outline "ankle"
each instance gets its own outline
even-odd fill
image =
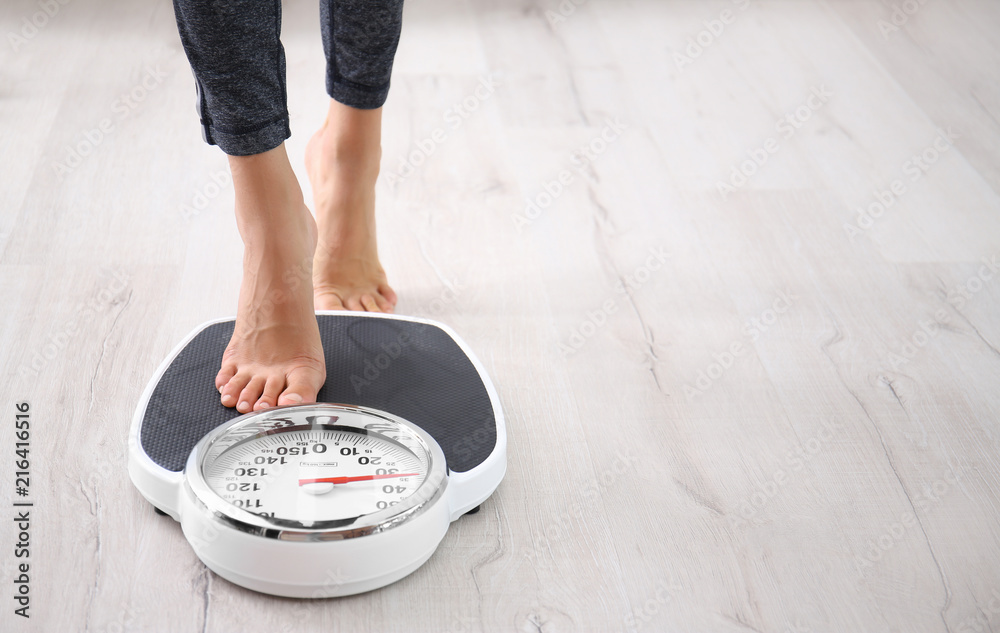
[[[294,173],[291,166],[283,143],[271,150],[257,154],[243,156],[229,155],[228,160],[234,181],[242,181],[250,183],[262,179],[273,181],[283,181],[289,178],[294,179]]]
[[[244,238],[288,224],[294,225],[307,222],[301,215],[306,212],[302,191],[282,145],[272,150],[258,155],[229,157],[236,200],[236,212],[239,229]]]
[[[302,192],[282,144],[270,151],[250,156],[228,156],[237,200],[241,197],[264,201],[268,204],[282,203],[287,204],[302,201]]]
[[[381,154],[381,108],[369,110],[355,109],[331,99],[325,121],[317,134],[321,159],[342,173],[349,172],[359,176],[377,177]]]
[[[380,144],[349,132],[345,134],[326,125],[320,132],[320,159],[325,174],[335,178],[355,180],[359,179],[363,182],[374,182],[379,173],[382,153]]]

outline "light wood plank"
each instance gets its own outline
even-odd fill
[[[0,273],[4,407],[25,399],[34,407],[32,619],[26,623],[4,607],[2,630],[90,631],[934,631],[996,630],[1000,614],[1000,284],[999,160],[1000,8],[986,0],[930,1],[887,37],[878,30],[894,3],[869,0],[710,2],[589,0],[556,21],[557,1],[437,0],[409,3],[384,123],[383,164],[377,204],[383,263],[401,298],[399,312],[444,320],[469,342],[496,381],[508,417],[509,467],[505,481],[479,514],[458,520],[428,564],[390,588],[320,603],[273,598],[235,587],[204,569],[173,522],[154,514],[127,480],[125,442],[134,402],[163,356],[195,325],[235,312],[242,253],[224,155],[200,142],[190,76],[168,1],[67,3],[24,47],[1,46]],[[283,19],[293,133],[287,149],[309,199],[301,156],[326,107],[316,3],[288,1]],[[781,145],[739,190],[722,197],[716,185],[771,136]],[[905,164],[949,125],[959,136],[921,178],[909,181]],[[907,192],[869,227],[848,231],[857,211],[899,178]],[[832,94],[788,139],[775,126],[821,86]],[[674,57],[726,10],[733,20],[688,64]],[[54,168],[107,117],[114,127],[69,171]],[[0,32],[15,31],[39,5],[18,0],[0,6]],[[158,83],[124,113],[116,103],[151,71]],[[485,84],[494,88],[459,120],[452,109]],[[15,561],[7,554],[0,577],[9,588]],[[1,481],[13,482],[13,465],[0,462]],[[3,531],[4,551],[13,551],[12,530]],[[446,137],[424,151],[435,129]]]

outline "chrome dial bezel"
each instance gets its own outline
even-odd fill
[[[342,404],[322,403],[318,404],[283,406],[245,414],[219,426],[199,441],[189,457],[185,471],[185,491],[195,502],[196,510],[208,513],[216,522],[243,532],[267,538],[291,541],[323,541],[355,538],[385,531],[414,519],[441,498],[447,485],[447,467],[442,449],[426,431],[398,416],[372,408]],[[300,521],[259,515],[237,506],[224,499],[209,485],[205,473],[212,460],[239,444],[272,434],[311,429],[334,430],[340,428],[361,431],[401,445],[414,452],[421,451],[427,462],[427,475],[416,491],[395,505],[375,512],[345,519],[306,523]],[[401,440],[390,439],[384,432],[390,428]],[[331,423],[315,421],[325,419],[337,418]]]

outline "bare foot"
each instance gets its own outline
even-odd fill
[[[377,254],[375,222],[375,187],[381,154],[381,109],[371,110],[354,109],[332,100],[326,122],[308,143],[305,160],[307,171],[312,184],[319,235],[313,263],[313,284],[316,309],[336,310],[341,309],[377,312],[392,312],[397,302],[396,294],[389,285]]]
[[[315,222],[303,202],[301,191],[282,144],[274,150],[253,156],[230,158],[236,197],[237,224],[244,243],[244,270],[234,333],[225,351],[215,383],[221,394],[221,403],[244,413],[273,406],[313,402],[326,377],[325,362],[314,309],[311,283],[313,254],[317,238]]]

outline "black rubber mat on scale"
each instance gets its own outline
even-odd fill
[[[464,473],[486,460],[496,444],[496,422],[490,397],[473,363],[448,333],[434,325],[353,314],[317,316],[327,362],[327,379],[316,400],[323,402],[366,406],[395,414],[423,428],[439,442],[451,470]],[[214,383],[223,352],[233,332],[234,320],[210,325],[191,340],[167,368],[149,398],[140,430],[141,447],[154,462],[170,471],[181,472],[194,445],[211,430],[241,414],[234,409],[223,407]]]

